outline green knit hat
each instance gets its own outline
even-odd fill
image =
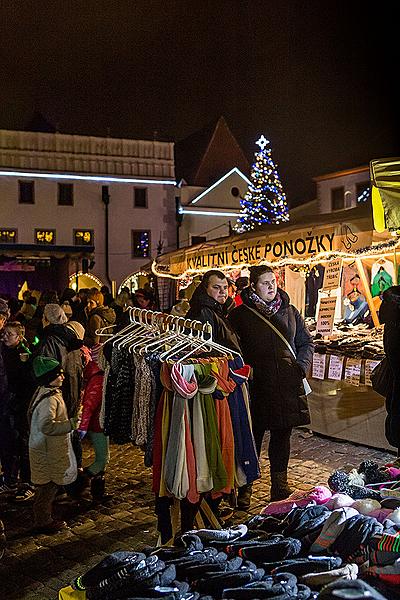
[[[33,359],[33,371],[36,378],[41,385],[46,385],[52,382],[59,376],[62,371],[61,364],[57,360],[50,357],[42,356],[38,356]]]

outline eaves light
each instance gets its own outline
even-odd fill
[[[223,181],[227,178],[233,173],[237,173],[249,186],[251,184],[250,180],[236,167],[234,167],[217,181],[208,188],[201,193],[201,194],[191,201],[191,205],[197,203],[200,199],[206,195]]]
[[[200,215],[209,216],[234,216],[236,217],[241,213],[237,212],[219,212],[215,211],[197,210],[193,210],[181,208],[183,209],[179,211],[181,215],[182,214]]]
[[[166,185],[175,185],[175,181],[173,180],[147,179],[103,176],[78,175],[74,174],[56,173],[42,173],[32,172],[6,171],[0,170],[0,176],[9,177],[24,177],[32,179],[36,178],[43,179],[73,180],[80,181],[106,182],[117,183],[128,183]]]

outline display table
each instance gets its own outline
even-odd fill
[[[386,440],[384,432],[384,425],[386,416],[385,399],[374,391],[370,386],[364,385],[354,386],[344,380],[337,380],[308,378],[313,392],[308,395],[308,401],[311,418],[311,430],[335,438],[353,442],[381,449],[396,451]]]

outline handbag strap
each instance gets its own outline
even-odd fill
[[[288,348],[296,361],[297,358],[296,355],[293,349],[288,341],[278,329],[266,318],[260,313],[256,310],[246,304],[243,303],[244,306],[255,314],[260,318],[278,335]]]

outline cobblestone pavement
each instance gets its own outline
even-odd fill
[[[65,517],[68,521],[69,528],[53,535],[31,535],[28,530],[32,525],[32,504],[16,505],[0,495],[0,514],[5,524],[8,541],[7,551],[0,564],[0,597],[9,600],[55,600],[58,596],[58,590],[110,553],[117,550],[137,550],[147,544],[155,545],[157,540],[156,521],[153,510],[153,496],[151,490],[151,470],[143,466],[143,455],[140,449],[127,445],[111,447],[111,459],[107,472],[107,491],[114,496],[107,504],[94,507],[88,500],[86,507],[73,506],[67,502],[57,503],[57,517]],[[292,487],[305,490],[319,483],[326,484],[328,477],[333,470],[341,468],[347,470],[357,466],[367,458],[375,460],[380,464],[391,461],[393,454],[349,443],[334,441],[299,429],[294,432],[289,470],[289,481]],[[267,459],[262,459],[262,479],[255,483],[250,513],[257,513],[268,500],[269,481]],[[89,464],[91,453],[90,447],[84,443],[84,464]],[[248,515],[242,512],[236,514],[235,521],[244,521]]]

